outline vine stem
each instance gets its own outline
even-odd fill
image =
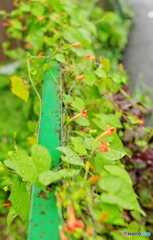
[[[36,93],[36,94],[38,97],[40,104],[40,112],[41,114],[42,102],[41,98],[35,86],[32,78],[30,72],[30,59],[35,57],[30,57],[32,58],[28,58],[27,61],[28,75],[33,88]],[[36,128],[36,132],[39,133],[39,129],[40,119],[40,113],[39,116],[38,123]]]
[[[41,101],[41,98],[35,86],[32,78],[30,73],[30,58],[29,59],[27,59],[27,66],[28,66],[28,76],[29,76],[30,81],[34,90],[36,92],[37,95],[41,105],[42,105],[42,101]],[[32,58],[32,57],[31,57]]]

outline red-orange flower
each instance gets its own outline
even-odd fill
[[[119,66],[120,70],[123,70],[124,68],[122,63],[120,63]]]
[[[68,220],[66,222],[66,230],[70,232],[72,232],[76,230],[76,228],[82,228],[82,229],[84,228],[84,224],[80,219],[76,218],[73,206],[71,204],[68,208]]]
[[[81,76],[77,76],[75,79],[79,81],[79,82],[83,80],[85,77],[86,79],[86,76],[80,75]]]
[[[87,161],[86,160],[86,165],[88,168],[89,169],[94,172],[95,171],[91,164]]]
[[[86,116],[87,109],[83,109],[82,111],[73,117],[69,120],[70,122],[73,121],[73,120],[78,118],[82,116],[86,118],[88,118],[87,114]]]
[[[11,3],[16,7],[18,7],[20,5],[16,2]]]
[[[93,184],[99,181],[100,177],[99,175],[94,175],[88,180],[90,184]]]
[[[145,121],[138,118],[137,119],[139,125],[144,125],[145,123]]]
[[[54,18],[58,20],[60,17],[61,16],[58,15],[54,16]]]
[[[107,135],[112,135],[115,131],[115,129],[113,127],[109,126],[107,126],[106,129],[106,131],[102,133],[99,137],[97,137],[96,141]]]
[[[19,16],[18,18],[21,22],[22,20],[23,22],[24,18],[23,16]]]
[[[88,130],[88,128],[84,128],[79,131],[83,132],[87,132]]]
[[[44,21],[43,20],[47,17],[45,16],[40,16],[42,17],[37,17],[38,22]]]
[[[22,30],[25,31],[27,30],[27,26],[22,26]]]
[[[87,226],[86,231],[87,234],[89,235],[93,235],[94,233],[94,228],[91,226]]]
[[[82,45],[82,43],[80,42],[75,42],[77,43],[73,43],[69,46],[77,47],[81,47]]]
[[[6,27],[14,25],[14,22],[11,20],[7,20],[7,21],[2,23],[2,26],[6,26]]]
[[[99,220],[100,223],[104,223],[107,219],[109,215],[109,213],[107,212],[103,212]]]
[[[94,56],[88,55],[83,56],[84,59],[96,60],[96,57]]]
[[[12,206],[12,203],[6,203],[2,205],[4,206],[2,207]]]
[[[104,152],[108,152],[109,150],[109,144],[105,142],[101,142],[100,146],[97,148],[101,150],[100,151]]]

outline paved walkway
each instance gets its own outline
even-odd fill
[[[131,78],[131,82],[132,88],[137,88],[137,85],[138,87],[143,80],[147,86],[151,89],[153,96],[153,0],[133,0],[132,6],[135,13],[135,16],[133,20],[134,26],[130,34],[129,38],[129,42],[124,54],[124,58],[123,63],[125,67]]]

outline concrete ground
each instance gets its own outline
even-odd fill
[[[145,82],[145,85],[147,85],[151,91],[153,97],[153,90],[152,92],[153,86],[153,0],[131,0],[132,2],[132,7],[135,13],[134,19],[133,20],[134,26],[130,34],[129,38],[129,42],[125,51],[124,54],[123,64],[125,68],[129,74],[131,78],[131,82],[132,88],[136,89],[141,83],[141,82]]]

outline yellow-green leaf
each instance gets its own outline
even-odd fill
[[[11,84],[11,89],[12,93],[24,100],[24,101],[28,102],[29,94],[29,89],[30,87],[25,80],[23,80],[20,78],[16,76],[14,76],[10,78]]]

